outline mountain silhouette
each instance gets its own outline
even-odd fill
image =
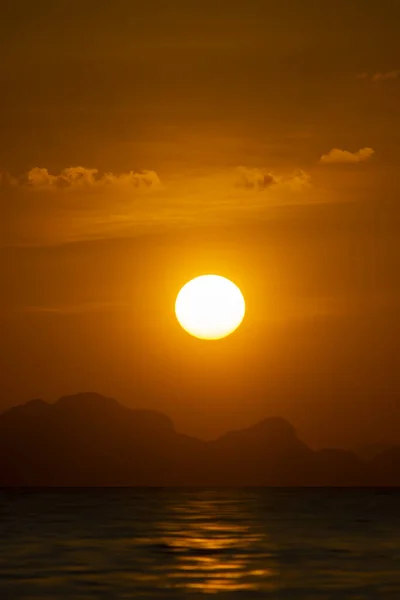
[[[160,412],[149,410],[132,410],[111,399],[95,393],[83,393],[62,398],[52,405],[38,399],[14,407],[0,415],[0,486],[218,486],[222,485],[243,486],[379,485],[400,485],[400,449],[388,450],[367,463],[350,452],[333,449],[314,451],[299,439],[294,428],[282,418],[268,418],[246,429],[230,432],[213,441],[207,442],[177,432],[170,418]]]
[[[371,465],[374,472],[374,480],[379,485],[385,486],[400,485],[400,446],[398,446],[387,449],[373,458]]]

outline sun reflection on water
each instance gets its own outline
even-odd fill
[[[240,501],[229,499],[223,500],[209,492],[204,492],[202,498],[186,497],[186,502],[171,506],[171,518],[159,524],[160,536],[160,546],[168,557],[173,558],[174,568],[167,573],[168,587],[212,593],[225,591],[270,590],[276,589],[277,565],[273,555],[271,542],[264,531],[258,531],[253,518]]]

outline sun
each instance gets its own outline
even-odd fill
[[[183,329],[193,336],[201,339],[214,340],[226,337],[238,328],[245,316],[245,301],[239,288],[231,281],[223,277],[209,274],[197,277],[183,286],[176,299],[175,308],[176,317]]]

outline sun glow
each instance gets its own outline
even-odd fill
[[[180,291],[177,297],[175,307],[176,316],[183,329],[193,336],[201,339],[216,340],[227,336],[237,329],[243,320],[245,312],[245,301],[239,288],[232,281],[217,275],[203,275],[188,282]]]

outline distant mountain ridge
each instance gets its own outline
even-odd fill
[[[0,486],[269,486],[341,486],[400,485],[400,447],[387,450],[367,462],[350,452],[334,449],[314,451],[299,439],[294,428],[282,418],[269,418],[245,429],[230,432],[213,441],[206,442],[177,432],[170,418],[160,412],[149,410],[132,410],[112,399],[95,393],[83,393],[60,398],[54,405],[38,399],[10,409],[0,415]]]

